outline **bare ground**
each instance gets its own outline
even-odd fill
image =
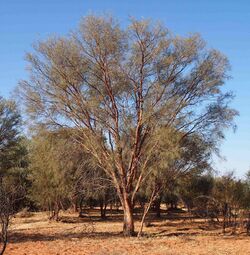
[[[121,232],[122,226],[121,215],[117,215],[105,221],[100,221],[94,214],[91,221],[88,217],[84,219],[78,218],[76,214],[68,214],[64,216],[60,222],[49,222],[45,213],[36,213],[30,217],[16,217],[13,221],[10,232],[10,240],[5,255],[46,255],[88,255],[92,254],[99,255],[123,255],[127,254],[136,255],[157,255],[161,254],[168,255],[191,255],[195,254],[203,255],[207,254],[212,255],[245,255],[250,254],[250,238],[243,233],[236,236],[230,234],[230,230],[226,235],[221,235],[221,228],[215,224],[211,225],[203,220],[192,220],[181,217],[166,217],[159,221],[156,220],[152,221],[150,226],[144,229],[146,234],[143,238],[124,238]],[[138,222],[135,227],[138,229]]]

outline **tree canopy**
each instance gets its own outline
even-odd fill
[[[223,136],[223,129],[233,126],[233,119],[237,112],[229,107],[233,95],[229,92],[224,92],[223,85],[228,76],[229,63],[226,57],[215,49],[208,49],[200,36],[196,34],[186,37],[175,36],[164,26],[148,20],[140,20],[132,19],[128,27],[124,28],[112,17],[99,17],[90,15],[84,18],[76,31],[65,37],[52,37],[45,41],[41,41],[36,44],[33,52],[27,54],[27,59],[29,64],[30,78],[20,82],[20,89],[25,101],[27,112],[38,123],[47,125],[51,127],[73,127],[85,150],[91,153],[96,160],[98,165],[112,179],[124,210],[124,235],[132,235],[134,231],[133,212],[134,199],[143,179],[149,175],[149,165],[154,154],[161,147],[159,130],[163,131],[171,129],[179,137],[179,141],[194,133],[208,143],[216,145]]]

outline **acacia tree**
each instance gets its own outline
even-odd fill
[[[21,118],[16,106],[15,102],[1,98],[0,96],[0,244],[1,242],[0,254],[4,254],[8,240],[8,230],[11,218],[20,208],[22,204],[25,192],[24,186],[25,174],[25,168],[27,164],[26,157],[27,153],[23,138],[20,132]]]
[[[46,130],[39,130],[36,136],[33,137],[30,144],[30,162],[29,167],[30,171],[29,178],[31,182],[30,197],[31,199],[44,209],[51,211],[50,219],[59,220],[59,211],[69,205],[74,193],[75,179],[75,173],[84,160],[83,151],[79,150],[79,145],[74,142],[70,137],[70,130],[61,129],[54,132],[50,132]]]
[[[244,203],[244,207],[248,214],[247,217],[248,219],[246,225],[247,234],[249,235],[250,233],[250,209],[249,211],[250,207],[250,171],[248,171],[246,175],[245,182],[245,190]]]
[[[11,219],[18,211],[20,201],[24,199],[25,194],[25,190],[21,183],[18,184],[12,179],[7,176],[8,177],[3,177],[1,178],[0,187],[0,244],[1,242],[0,253],[1,255],[4,254],[8,241],[8,231]]]
[[[246,191],[246,187],[244,182],[236,179],[233,172],[229,172],[224,175],[215,179],[215,183],[213,191],[213,196],[218,202],[220,211],[223,217],[222,228],[223,226],[223,233],[225,233],[227,227],[233,226],[232,233],[236,233],[237,219],[243,211],[242,209],[245,207]]]
[[[105,17],[87,16],[81,23],[77,31],[66,37],[52,37],[45,41],[38,42],[34,48],[34,52],[27,55],[30,69],[30,80],[21,81],[21,92],[24,97],[29,114],[38,122],[48,124],[52,126],[74,126],[84,148],[95,157],[99,165],[112,180],[119,196],[124,212],[124,235],[133,235],[134,231],[133,210],[134,198],[142,183],[148,175],[148,164],[151,158],[151,154],[159,147],[158,127],[171,127],[185,136],[194,132],[205,134],[222,136],[221,130],[230,124],[236,112],[228,107],[228,101],[233,96],[229,93],[224,93],[220,90],[227,76],[228,62],[225,56],[214,50],[207,49],[203,40],[197,34],[186,38],[174,36],[163,26],[147,20],[138,21],[133,19],[127,29],[123,29],[112,17]]]
[[[8,170],[14,167],[22,166],[23,161],[23,157],[26,153],[26,149],[23,143],[23,138],[20,133],[21,118],[14,101],[4,99],[0,96],[0,178],[7,174]]]

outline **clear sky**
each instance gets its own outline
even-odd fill
[[[217,160],[216,166],[219,171],[234,170],[238,176],[242,176],[250,167],[250,0],[149,0],[129,0],[125,1],[111,0],[42,0],[38,1],[32,0],[0,0],[0,95],[8,97],[20,79],[27,77],[24,58],[25,52],[29,51],[33,42],[39,39],[43,39],[52,34],[65,34],[76,27],[81,17],[90,13],[100,14],[111,13],[119,19],[122,24],[126,24],[130,16],[141,18],[151,18],[155,20],[161,20],[174,34],[186,35],[191,32],[199,32],[207,42],[209,46],[218,49],[228,56],[232,67],[230,75],[234,78],[227,83],[227,89],[235,91],[236,97],[232,105],[240,112],[240,116],[236,120],[238,128],[236,133],[226,132],[226,139],[221,148],[221,154],[226,157],[226,161]]]

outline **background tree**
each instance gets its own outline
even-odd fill
[[[74,150],[74,144],[70,142],[67,136],[67,132],[64,130],[52,133],[51,132],[41,131],[36,136],[32,138],[30,152],[30,162],[29,166],[30,172],[29,178],[31,182],[30,196],[33,201],[43,209],[49,210],[52,214],[49,218],[57,220],[59,219],[59,211],[65,207],[69,206],[69,201],[73,193],[74,181],[74,173],[77,163],[83,159],[78,159],[78,162],[73,162],[71,157],[65,158],[65,154],[70,155]]]
[[[14,101],[6,100],[0,97],[0,177],[4,176],[9,170],[15,167],[24,167],[28,162],[23,158],[27,153],[25,141],[24,137],[21,134],[21,117],[17,109],[16,105]]]
[[[233,172],[230,172],[216,179],[214,188],[213,193],[214,198],[219,202],[220,206],[220,210],[223,217],[223,233],[225,233],[227,227],[233,226],[233,234],[236,230],[237,219],[239,215],[239,211],[244,208],[244,202],[246,193],[245,192],[245,185],[241,180],[237,180]]]
[[[245,218],[247,218],[246,227],[248,235],[250,235],[250,171],[248,171],[246,175],[245,182],[245,191],[244,202],[243,202],[245,210],[246,210],[246,213],[245,213],[247,217]]]
[[[146,196],[151,197],[151,200],[154,205],[158,217],[160,217],[160,207],[163,197],[165,197],[165,201],[172,202],[177,202],[178,198],[177,190],[181,188],[177,186],[182,182],[180,180],[185,178],[190,175],[196,177],[206,171],[212,170],[210,164],[212,153],[216,150],[216,146],[213,141],[203,141],[200,137],[195,134],[183,137],[181,133],[177,136],[172,130],[161,129],[162,135],[160,142],[159,150],[155,150],[154,160],[151,160],[151,166],[152,170],[149,179],[144,186],[145,186],[145,191]],[[151,196],[154,192],[153,198]],[[184,190],[190,190],[188,188]]]
[[[7,245],[8,239],[8,230],[10,223],[11,217],[12,217],[17,213],[20,208],[19,203],[24,198],[25,194],[25,188],[20,185],[22,184],[18,184],[11,179],[7,177],[2,177],[0,184],[0,223],[1,227],[0,232],[0,238],[2,246],[1,245],[0,255],[4,254]]]
[[[76,173],[75,193],[79,201],[80,212],[80,216],[83,216],[83,203],[88,204],[89,201],[91,201],[91,205],[98,206],[100,207],[100,215],[102,219],[106,219],[106,211],[108,204],[113,204],[113,203],[117,196],[116,192],[109,177],[103,171],[103,170],[98,167],[90,156],[84,158],[83,166],[79,167]]]
[[[217,217],[219,216],[214,212],[210,212],[208,205],[211,201],[213,194],[212,195],[214,184],[214,179],[211,175],[206,172],[204,173],[196,171],[190,174],[183,179],[181,183],[179,191],[179,195],[182,201],[185,205],[189,212],[193,214],[202,218],[211,216],[212,220],[214,216]]]
[[[0,222],[1,226],[0,233],[0,238],[2,245],[0,254],[4,254],[8,240],[8,230],[11,217],[24,206],[25,199],[24,198],[26,189],[27,173],[27,163],[28,165],[27,156],[26,141],[21,134],[21,118],[14,101],[6,100],[0,97]]]
[[[159,145],[159,138],[158,133],[159,127],[170,127],[186,136],[197,131],[201,135],[219,138],[223,138],[222,129],[230,126],[236,112],[228,107],[228,103],[233,96],[229,93],[223,93],[221,89],[227,76],[228,62],[225,56],[214,50],[207,49],[203,40],[197,34],[184,38],[177,36],[172,36],[164,26],[153,23],[147,20],[140,21],[132,19],[127,29],[123,29],[113,18],[103,17],[87,16],[81,23],[78,31],[66,37],[55,37],[39,43],[34,48],[34,52],[27,55],[30,69],[30,79],[21,82],[21,90],[25,100],[28,112],[37,122],[48,124],[52,127],[59,126],[67,126],[74,127],[82,141],[84,148],[94,156],[99,165],[112,180],[124,210],[124,235],[133,235],[134,231],[133,209],[135,196],[141,185],[142,180],[149,175],[148,165],[155,150]]]

